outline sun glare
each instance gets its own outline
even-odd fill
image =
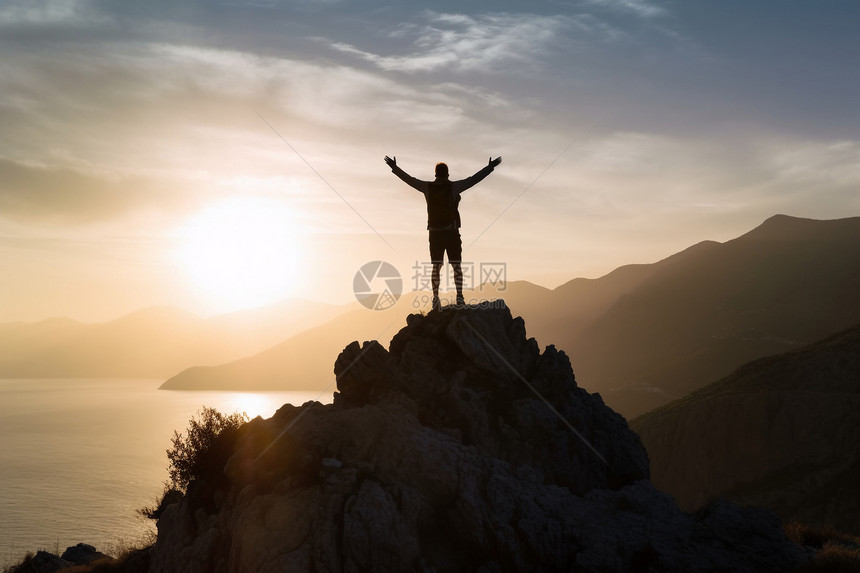
[[[303,237],[295,222],[296,217],[284,203],[271,199],[245,196],[226,199],[207,207],[184,225],[180,232],[180,246],[177,252],[178,263],[187,273],[193,283],[216,309],[221,312],[259,306],[286,298],[295,293],[301,277],[299,266]]]
[[[227,395],[232,407],[228,409],[229,412],[245,412],[251,418],[258,416],[270,417],[281,404],[272,400],[268,395],[252,393],[231,393]]]

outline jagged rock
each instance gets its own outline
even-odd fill
[[[76,564],[89,564],[94,561],[99,560],[109,560],[113,558],[96,550],[94,546],[83,543],[78,544],[67,548],[61,557],[64,560]]]
[[[471,308],[412,315],[386,351],[378,342],[350,343],[334,364],[339,387],[333,404],[284,405],[270,420],[256,419],[243,426],[222,475],[206,476],[190,486],[185,499],[165,509],[158,523],[159,536],[152,555],[152,572],[214,571],[532,571],[787,571],[804,559],[804,552],[787,541],[770,514],[723,504],[697,515],[686,514],[648,481],[648,459],[636,433],[598,397],[578,387],[566,355],[550,346],[541,354],[534,340],[526,338],[524,323],[503,306],[486,309]]]

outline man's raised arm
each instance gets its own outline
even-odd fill
[[[394,174],[398,176],[402,180],[409,185],[422,193],[426,191],[428,183],[420,180],[411,176],[402,169],[396,164],[396,157],[385,156],[384,160],[389,166]]]
[[[494,159],[490,157],[488,165],[483,168],[470,177],[452,183],[455,192],[460,193],[468,189],[481,181],[488,175],[493,172],[494,168],[501,163],[501,156]]]

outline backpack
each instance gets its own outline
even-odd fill
[[[430,183],[428,191],[426,195],[428,216],[428,228],[447,228],[445,227],[457,228],[461,225],[458,211],[459,195],[455,198],[452,189],[452,183],[449,181],[435,181]]]

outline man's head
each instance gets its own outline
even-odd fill
[[[438,178],[446,178],[449,176],[448,165],[442,162],[438,162],[435,167],[435,176]]]

